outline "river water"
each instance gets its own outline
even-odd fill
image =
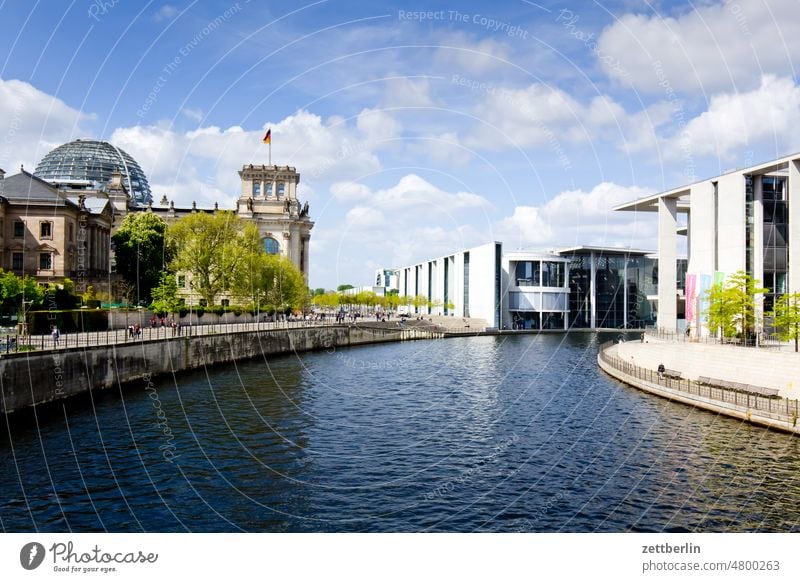
[[[597,346],[604,336],[578,333],[460,338],[387,344],[261,359],[102,392],[12,416],[0,434],[0,525],[4,531],[404,531],[579,532],[610,531],[800,531],[800,440],[642,393],[607,377],[595,365]]]

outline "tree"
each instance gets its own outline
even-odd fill
[[[245,222],[230,211],[218,211],[213,213],[193,213],[175,222],[168,230],[168,242],[175,247],[175,255],[169,266],[172,270],[192,273],[193,288],[210,306],[214,304],[216,297],[223,292],[232,290],[253,289],[255,284],[254,275],[260,268],[260,242],[258,230],[254,224]]]
[[[262,284],[265,291],[266,304],[279,311],[285,312],[291,309],[299,310],[304,308],[308,300],[308,293],[303,274],[291,260],[281,255],[266,255],[265,268],[263,275]]]
[[[760,281],[755,280],[743,271],[738,271],[733,274],[723,283],[717,283],[709,291],[709,305],[707,313],[710,328],[721,329],[724,337],[733,337],[740,333],[744,340],[754,333],[756,320],[755,295],[766,293],[768,289],[760,287]]]
[[[784,294],[777,300],[774,306],[774,310],[770,314],[773,318],[773,325],[777,329],[779,337],[784,341],[794,340],[795,347],[795,351],[798,352],[798,344],[800,341],[800,293],[797,292],[789,294]]]
[[[325,295],[326,292],[324,288],[317,288],[313,290],[313,296],[320,296]]]
[[[177,312],[180,308],[180,302],[178,298],[178,289],[175,276],[167,273],[162,273],[158,287],[153,287],[151,295],[153,299],[150,308],[153,312],[160,315],[164,315]]]
[[[119,229],[112,238],[115,248],[116,271],[137,290],[136,295],[138,301],[147,301],[151,296],[151,289],[159,284],[161,273],[173,258],[174,248],[166,238],[167,226],[164,220],[151,212],[128,213],[122,222]]]
[[[340,292],[355,288],[353,287],[355,286],[348,284],[342,284],[338,286],[337,287],[337,291]]]

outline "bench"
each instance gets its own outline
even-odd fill
[[[665,369],[663,373],[664,378],[668,378],[680,380],[682,375],[682,372],[674,370],[669,369]]]
[[[700,376],[697,381],[700,384],[733,390],[734,391],[748,393],[766,397],[774,398],[779,396],[779,390],[777,389],[754,385],[743,383],[724,380],[702,376]]]

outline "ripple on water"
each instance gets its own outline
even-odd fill
[[[483,337],[379,345],[240,363],[155,384],[171,436],[163,434],[151,399],[139,387],[105,392],[14,417],[0,445],[0,522],[6,530],[161,531],[797,531],[800,516],[798,440],[647,395],[604,376],[594,363],[598,339],[592,334]],[[172,463],[164,456],[165,447],[175,456]]]

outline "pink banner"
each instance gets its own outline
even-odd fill
[[[695,274],[687,274],[686,277],[685,302],[685,310],[687,325],[691,325],[695,318],[695,303],[697,275]]]

